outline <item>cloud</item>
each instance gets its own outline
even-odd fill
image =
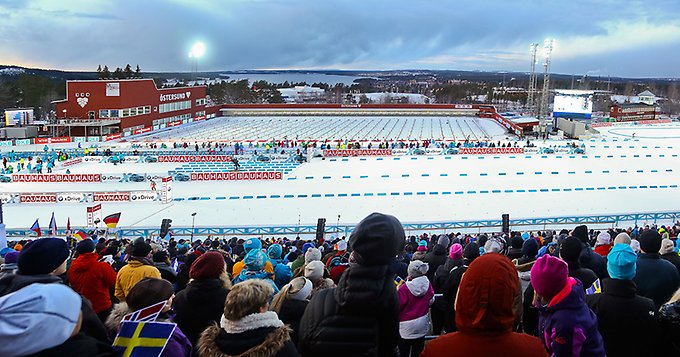
[[[187,53],[195,41],[206,42],[207,52],[199,62],[199,70],[217,70],[271,68],[329,68],[362,69],[425,68],[440,69],[527,70],[529,61],[528,44],[551,36],[558,40],[552,67],[557,71],[580,73],[597,68],[608,68],[620,75],[643,72],[649,75],[677,75],[679,66],[663,60],[664,66],[646,66],[642,71],[634,70],[635,58],[625,58],[620,55],[654,47],[671,56],[680,56],[679,1],[658,0],[653,3],[636,0],[624,4],[613,0],[536,1],[528,0],[422,0],[418,1],[394,0],[241,0],[221,1],[199,0],[94,1],[78,0],[33,0],[29,1],[1,1],[0,8],[10,14],[0,29],[0,48],[11,49],[7,58],[19,64],[30,62],[49,67],[72,69],[92,69],[101,63],[115,66],[139,63],[144,71],[189,71],[190,65]]]

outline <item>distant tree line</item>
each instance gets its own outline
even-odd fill
[[[127,64],[124,68],[117,67],[112,73],[106,64],[103,68],[100,64],[97,69],[97,79],[127,79],[142,78],[141,70],[138,64],[133,72],[131,65]]]

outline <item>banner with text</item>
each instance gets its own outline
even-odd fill
[[[234,180],[238,181],[255,180],[280,180],[284,177],[282,172],[222,172],[218,173],[191,173],[191,181],[217,181]]]
[[[392,149],[346,149],[344,150],[323,150],[323,155],[327,157],[334,157],[341,156],[339,157],[356,156],[392,156]]]
[[[198,162],[231,162],[232,157],[228,155],[163,155],[158,157],[158,162],[162,163],[169,162],[167,163]]]
[[[523,154],[525,149],[521,147],[499,148],[480,147],[480,148],[459,148],[459,154],[466,155],[478,155],[499,154]]]
[[[69,183],[92,182],[101,182],[102,180],[101,174],[12,174],[12,182],[48,183]]]

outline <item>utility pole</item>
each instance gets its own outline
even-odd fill
[[[527,98],[526,107],[529,111],[533,113],[535,109],[535,95],[537,84],[537,79],[536,70],[538,47],[538,43],[533,43],[530,45],[531,61],[530,72],[528,93]]]
[[[548,136],[547,130],[549,113],[548,101],[549,97],[550,73],[551,55],[555,45],[555,39],[546,39],[544,43],[543,53],[544,59],[543,63],[544,71],[543,89],[541,95],[541,101],[539,111],[539,121],[544,139]]]

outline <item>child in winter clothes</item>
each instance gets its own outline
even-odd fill
[[[588,307],[585,302],[585,293],[581,282],[568,276],[568,266],[566,262],[549,255],[545,255],[537,260],[531,270],[531,283],[535,290],[536,296],[534,302],[539,308],[539,337],[551,356],[605,356],[604,343],[598,329],[598,324],[596,316]]]
[[[427,243],[425,240],[421,240],[418,244],[416,251],[417,252],[413,254],[412,260],[420,260],[422,261],[425,257],[427,253],[428,249],[427,248]]]
[[[424,347],[424,338],[429,329],[429,320],[428,313],[429,307],[434,301],[434,291],[432,285],[426,275],[429,268],[428,264],[418,260],[413,260],[408,267],[408,280],[398,288],[398,296],[400,311],[400,319],[399,328],[400,336],[399,349],[401,357],[419,356]]]

